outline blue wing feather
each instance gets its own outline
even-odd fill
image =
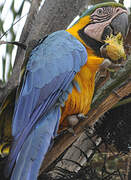
[[[10,174],[16,160],[17,159],[17,164],[19,165],[20,155],[23,151],[26,155],[26,151],[23,148],[28,140],[28,136],[32,138],[34,129],[39,127],[40,130],[42,126],[45,131],[47,127],[43,125],[47,122],[46,114],[53,108],[55,108],[55,104],[57,104],[57,111],[60,107],[60,103],[58,106],[59,99],[64,93],[70,91],[71,83],[75,75],[86,62],[87,58],[87,53],[85,47],[75,38],[66,31],[59,31],[50,35],[38,46],[33,50],[29,59],[26,69],[26,75],[20,95],[16,104],[14,115],[12,130],[12,133],[14,137],[14,142],[9,158],[9,163],[6,174]],[[48,133],[49,136],[48,141],[50,141],[52,137],[52,133],[56,133],[57,128],[56,128],[59,123],[60,116],[57,116],[56,120],[54,120],[52,132]],[[39,122],[44,122],[40,128]],[[54,116],[54,113],[50,112],[50,114]],[[38,133],[38,137],[40,135],[40,131],[36,133]],[[15,169],[15,173],[18,167],[18,165]],[[48,148],[46,148],[45,153],[47,152]],[[47,141],[47,138],[44,140]],[[33,143],[30,145],[33,146]],[[43,144],[43,140],[41,143]]]

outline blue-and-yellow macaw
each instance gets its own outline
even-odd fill
[[[18,97],[16,101],[12,124],[12,131],[13,141],[6,168],[5,169],[5,175],[12,180],[36,180],[38,175],[41,164],[51,144],[52,139],[63,129],[68,128],[69,123],[66,118],[74,114],[82,114],[86,115],[89,111],[94,91],[95,80],[95,76],[100,66],[104,61],[104,57],[108,58],[111,61],[116,63],[120,59],[125,58],[125,55],[122,42],[122,35],[124,38],[127,32],[128,20],[127,11],[123,5],[111,2],[107,3],[97,4],[85,12],[73,26],[66,30],[61,30],[53,33],[46,38],[33,49],[28,60],[22,80],[22,86]],[[6,106],[2,106],[2,110],[6,109]]]

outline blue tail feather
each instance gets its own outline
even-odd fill
[[[50,145],[51,141],[56,135],[56,134],[58,127],[60,116],[60,108],[58,107],[54,107],[56,108],[51,109],[47,115],[37,123],[33,130],[25,141],[17,158],[16,163],[11,176],[11,180],[36,180],[39,173],[39,171],[40,167],[45,155],[47,152]]]

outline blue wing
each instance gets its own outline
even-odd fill
[[[49,147],[51,139],[55,136],[57,131],[60,117],[60,104],[57,103],[59,98],[66,90],[68,94],[68,92],[71,88],[71,83],[75,75],[86,62],[87,58],[87,53],[85,47],[75,38],[66,31],[58,31],[48,36],[41,44],[40,44],[33,50],[29,59],[26,69],[25,77],[21,91],[18,100],[17,100],[15,109],[12,129],[12,133],[14,138],[14,142],[9,158],[9,162],[6,173],[7,175],[10,174],[16,160],[15,169],[12,176],[13,180],[18,171],[22,159],[21,155],[25,159],[29,159],[28,155],[34,151],[39,147],[40,149],[41,159],[38,154],[37,158],[40,159],[39,166],[40,166],[42,160]],[[30,148],[26,151],[26,146],[30,143]],[[44,142],[42,141],[43,137],[47,147],[45,148]],[[34,164],[35,169],[39,170]],[[24,175],[19,178],[23,179]],[[24,163],[22,167],[26,167]],[[38,167],[38,164],[36,159],[36,163]],[[31,150],[32,146],[35,147]],[[16,179],[18,180],[18,176]],[[35,170],[31,171],[34,172]]]

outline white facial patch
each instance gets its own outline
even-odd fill
[[[109,25],[110,24],[109,20],[108,22],[99,23],[93,24],[91,24],[84,29],[84,33],[88,35],[90,37],[96,40],[101,42],[101,38],[105,27]]]

